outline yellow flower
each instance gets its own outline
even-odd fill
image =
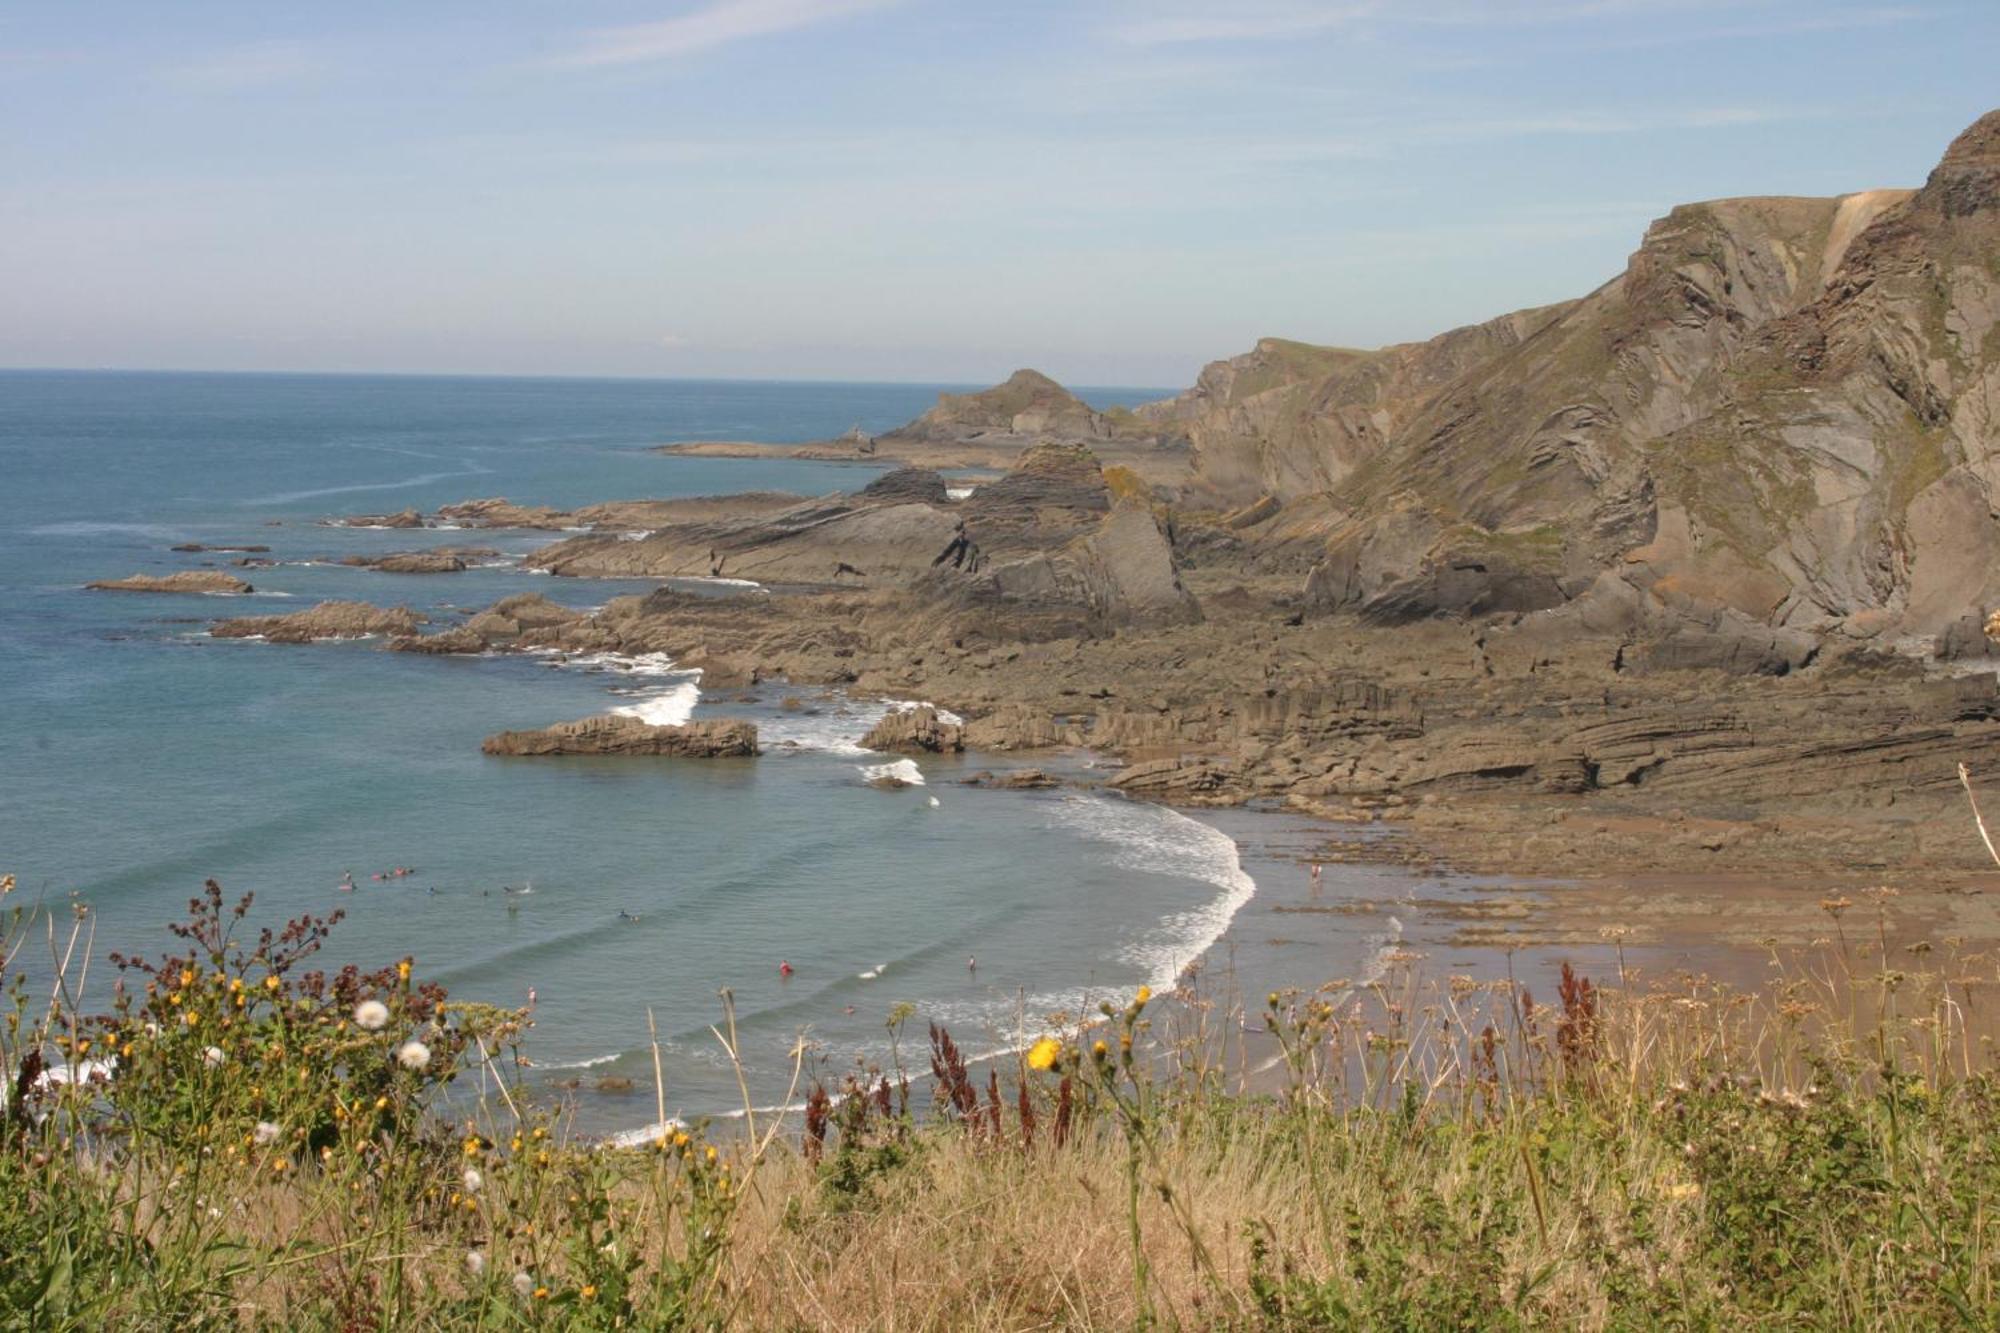
[[[1100,1060],[1107,1058],[1109,1053],[1109,1048],[1107,1044],[1104,1040],[1100,1039],[1095,1042],[1093,1046],[1093,1055]]]
[[[412,969],[410,960],[406,959],[397,964],[397,970],[400,981],[408,982],[410,978]]]
[[[588,1284],[581,1288],[580,1294],[582,1299],[586,1301],[594,1300],[597,1293],[596,1285]]]
[[[1052,1068],[1060,1056],[1062,1049],[1062,1043],[1053,1037],[1044,1037],[1035,1042],[1028,1052],[1027,1061],[1030,1068],[1039,1071],[1046,1071]]]
[[[1138,989],[1134,1000],[1135,1006],[1143,1006],[1149,1002],[1152,997],[1152,992],[1149,986],[1143,985]]]
[[[534,1289],[533,1295],[536,1300],[544,1300],[548,1298],[549,1294],[549,1289],[544,1286],[539,1286]]]

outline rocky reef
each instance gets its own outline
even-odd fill
[[[218,595],[240,595],[254,592],[253,585],[221,571],[189,570],[166,575],[135,574],[124,578],[91,582],[85,585],[86,589],[97,590],[159,593],[184,593]]]
[[[653,725],[631,716],[607,714],[559,724],[543,729],[501,732],[485,739],[481,751],[494,756],[614,755],[695,758],[749,757],[759,753],[756,725],[744,720],[712,719],[677,725]]]
[[[226,619],[213,624],[208,633],[215,638],[261,638],[274,643],[305,643],[319,640],[415,634],[426,618],[405,607],[381,608],[365,602],[327,601],[291,614]]]
[[[933,706],[925,705],[891,712],[872,728],[860,742],[863,749],[893,753],[955,753],[964,750],[964,734],[962,724],[944,721]]]

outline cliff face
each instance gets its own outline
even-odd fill
[[[1228,508],[1249,504],[1267,494],[1283,501],[1334,489],[1362,462],[1380,450],[1423,405],[1459,375],[1525,338],[1569,307],[1565,305],[1519,312],[1450,332],[1428,341],[1367,351],[1320,347],[1274,338],[1262,339],[1251,352],[1205,366],[1194,387],[1173,399],[1140,407],[1135,414],[1142,420],[1183,430],[1195,448],[1196,475],[1190,498]]]
[[[1644,619],[1665,611],[1821,632],[1930,633],[2000,597],[2000,437],[2000,337],[2000,111],[1960,135],[1921,191],[1880,190],[1828,199],[1751,198],[1682,206],[1651,227],[1623,273],[1585,298],[1377,353],[1316,351],[1278,342],[1209,369],[1190,393],[1147,410],[1184,419],[1197,446],[1195,496],[1312,498],[1328,512],[1325,558],[1307,586],[1312,604],[1385,618],[1569,607]]]

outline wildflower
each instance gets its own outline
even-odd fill
[[[590,1301],[594,1299],[597,1294],[597,1287],[593,1284],[587,1284],[581,1288],[580,1293],[581,1298],[586,1301]]]
[[[1061,1053],[1062,1047],[1060,1041],[1051,1037],[1043,1037],[1034,1043],[1027,1054],[1027,1062],[1030,1068],[1039,1071],[1047,1071],[1055,1065]]]
[[[1094,1058],[1101,1061],[1109,1057],[1109,1048],[1105,1040],[1099,1039],[1094,1044],[1092,1049]]]
[[[265,983],[266,989],[274,992],[279,989],[281,983],[279,978],[275,973],[266,976]]]
[[[479,1192],[483,1185],[483,1175],[476,1167],[467,1166],[463,1173],[463,1182],[465,1190],[469,1195]]]
[[[513,1288],[521,1298],[526,1299],[536,1290],[536,1285],[534,1280],[528,1272],[522,1270],[516,1272],[512,1280]]]
[[[485,1271],[486,1261],[485,1255],[477,1249],[468,1251],[465,1257],[465,1265],[469,1274],[476,1278],[482,1275]]]
[[[272,1122],[266,1121],[259,1121],[255,1127],[254,1134],[254,1142],[259,1146],[268,1146],[278,1140],[282,1134],[280,1126]]]
[[[412,965],[408,958],[397,963],[397,970],[400,981],[408,982],[411,975]]]
[[[209,1046],[204,1050],[202,1058],[204,1065],[209,1068],[219,1067],[224,1061],[226,1057],[224,1052],[216,1046]]]
[[[398,1047],[395,1053],[396,1061],[408,1070],[421,1070],[427,1066],[431,1059],[431,1052],[428,1046],[420,1041],[413,1039]]]
[[[378,1031],[385,1027],[390,1017],[387,1006],[376,1000],[366,1000],[357,1005],[353,1015],[356,1025],[367,1031]]]
[[[1134,999],[1134,1005],[1141,1008],[1148,1003],[1152,997],[1151,987],[1143,984],[1138,990]]]

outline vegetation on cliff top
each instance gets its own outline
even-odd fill
[[[1977,1002],[1993,962],[1941,949],[1894,956],[1863,903],[1826,899],[1826,948],[1809,961],[1774,957],[1771,986],[1751,996],[1687,976],[1598,987],[1566,970],[1552,1005],[1505,984],[1419,981],[1415,957],[1397,957],[1380,980],[1263,997],[1247,1015],[1196,977],[1171,1004],[1141,993],[1084,1021],[1071,1016],[998,1068],[970,1067],[948,1034],[931,1029],[927,1091],[898,1061],[811,1088],[799,1118],[750,1115],[726,1137],[665,1124],[641,1147],[582,1142],[518,1078],[527,1015],[455,1003],[403,961],[376,972],[307,970],[332,923],[304,919],[249,943],[236,938],[246,914],[211,883],[167,960],[119,960],[123,985],[107,1014],[79,1012],[90,923],[17,908],[4,935],[11,1004],[0,1045],[8,1092],[0,1144],[0,1321],[11,1327],[1120,1328],[1928,1327],[1989,1324],[1999,1269],[1989,1220],[2000,1193],[2000,1101]],[[54,988],[32,994],[16,964],[26,947],[53,949]],[[717,1036],[734,1056],[726,992]],[[909,1008],[888,1016],[900,1051]]]

